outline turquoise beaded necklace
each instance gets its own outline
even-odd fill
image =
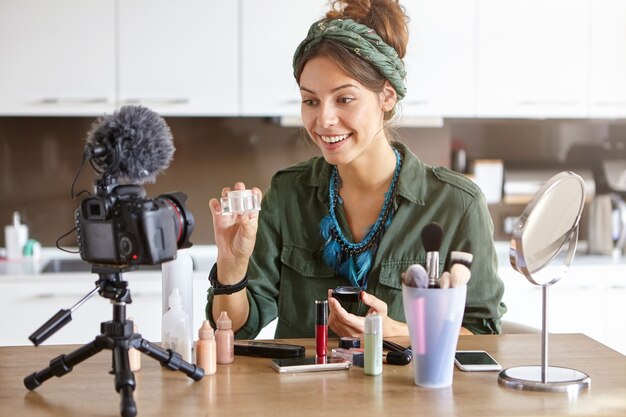
[[[367,287],[367,275],[371,267],[372,261],[382,235],[391,223],[395,208],[393,201],[396,193],[398,179],[402,164],[402,158],[399,152],[393,147],[396,158],[396,168],[389,189],[385,195],[385,200],[379,216],[362,241],[357,243],[350,242],[342,232],[337,220],[335,212],[337,202],[342,203],[338,192],[340,184],[337,167],[333,166],[329,187],[329,214],[323,218],[320,224],[320,233],[324,241],[321,251],[322,257],[327,264],[334,269],[336,273],[348,279],[352,286],[360,287],[364,289]]]

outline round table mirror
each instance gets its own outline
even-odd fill
[[[571,172],[561,172],[548,180],[535,194],[515,224],[511,239],[510,256],[511,265],[528,279],[531,283],[542,287],[542,362],[540,366],[523,366],[504,369],[499,376],[499,383],[510,388],[525,390],[559,392],[577,392],[582,389],[589,387],[590,379],[588,375],[576,370],[548,365],[548,288],[560,280],[568,270],[575,254],[578,238],[578,228],[585,200],[585,183],[581,177]]]

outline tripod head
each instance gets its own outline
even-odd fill
[[[119,305],[132,304],[132,300],[128,284],[122,277],[122,273],[134,270],[136,266],[119,266],[92,264],[92,272],[98,274],[99,278],[95,283],[96,287],[75,304],[69,309],[61,309],[45,323],[32,334],[29,336],[29,340],[37,347],[72,320],[72,313],[94,295],[98,293],[103,297],[109,299]]]

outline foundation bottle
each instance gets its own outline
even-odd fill
[[[215,336],[217,352],[217,364],[231,364],[234,360],[234,333],[232,329],[232,323],[226,311],[222,311],[216,323],[217,329],[215,332]]]
[[[196,353],[196,364],[204,369],[204,375],[213,375],[216,371],[216,341],[214,335],[214,331],[208,320],[204,320],[198,332],[199,339],[196,343],[195,351]]]

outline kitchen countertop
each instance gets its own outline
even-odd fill
[[[84,274],[90,271],[85,271],[47,272],[43,272],[46,266],[50,261],[63,260],[80,260],[80,256],[77,248],[66,248],[77,253],[68,253],[57,248],[47,247],[42,249],[41,257],[37,260],[26,258],[19,260],[7,260],[0,257],[0,278],[10,276],[33,277],[44,275],[44,276],[51,275]],[[216,259],[217,255],[217,249],[215,245],[195,245],[187,250],[193,259],[196,272],[208,273]],[[131,273],[138,274],[146,272],[153,272],[160,269],[158,265],[142,271],[141,267],[137,270]]]
[[[42,255],[40,260],[34,261],[29,259],[10,261],[0,257],[0,278],[7,275],[32,276],[54,274],[59,273],[41,273],[50,260],[64,259],[80,259],[79,253],[67,253],[57,248],[47,247],[42,249]],[[586,254],[586,242],[581,241],[570,270],[574,271],[578,268],[586,269],[588,267],[611,267],[626,268],[626,256],[615,258],[608,256],[592,255]],[[217,257],[217,249],[215,245],[195,245],[188,249],[194,261],[196,271],[209,272]],[[508,270],[517,273],[510,265],[509,256],[509,241],[497,241],[495,244],[498,257],[499,268],[501,272]],[[83,272],[65,272],[65,274],[85,273]],[[140,269],[132,273],[140,273],[145,272]],[[77,251],[77,248],[68,248],[73,251]]]

